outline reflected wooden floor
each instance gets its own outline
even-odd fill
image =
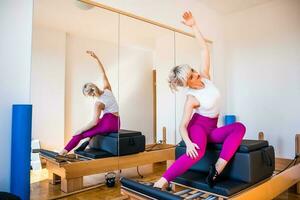
[[[47,177],[47,171],[48,170],[44,169],[38,172],[31,173],[31,198],[29,199],[36,200],[43,200],[47,199],[52,198],[59,195],[63,195],[66,194],[60,191],[60,185],[53,185],[49,184],[47,180],[44,179]],[[120,185],[119,183],[113,188],[109,188],[105,186],[98,187],[94,189],[69,196],[59,199],[68,200],[109,200],[117,198],[122,196],[120,193]],[[151,182],[153,182],[159,178],[165,170],[166,166],[165,163],[158,163],[154,165],[154,173],[148,175],[141,180]],[[300,195],[295,194],[295,187],[288,190],[290,191],[286,191],[276,198],[274,200],[300,200]],[[97,180],[90,179],[89,182]],[[42,181],[37,181],[40,179]]]

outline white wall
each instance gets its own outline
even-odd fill
[[[157,103],[156,111],[157,115],[157,131],[156,129],[157,137],[157,141],[163,140],[163,136],[162,131],[164,126],[166,129],[166,139],[167,143],[171,144],[175,144],[176,129],[175,124],[175,94],[171,92],[167,81],[170,67],[175,65],[174,52],[174,32],[169,31],[156,40],[156,47],[154,53],[154,65],[156,69],[156,91],[157,95],[156,99]]]
[[[65,62],[66,40],[66,33],[64,32],[46,28],[39,27],[34,27],[32,41],[32,57],[31,80],[31,101],[33,105],[32,139],[39,139],[42,148],[52,150],[61,150],[64,146],[64,121],[65,115],[64,111],[65,95]]]
[[[299,117],[300,109],[300,58],[299,54],[300,50],[300,0],[275,0],[268,3],[241,12],[226,16],[225,20],[226,58],[226,66],[228,69],[228,108],[231,113],[235,114],[239,117],[240,121],[244,122],[247,128],[246,138],[257,138],[257,133],[262,130],[266,135],[266,139],[275,146],[276,156],[294,158],[294,135],[300,131]]]
[[[153,143],[153,95],[152,80],[153,58],[153,52],[150,50],[139,48],[132,47],[128,46],[121,46],[120,49],[119,81],[119,102],[121,121],[121,128],[125,129],[141,131],[145,135],[146,139],[146,143]]]
[[[9,191],[10,183],[10,166],[11,144],[11,112],[12,104],[18,104],[29,103],[30,93],[30,79],[31,45],[32,23],[32,14],[33,0],[2,0],[0,3],[0,30],[1,34],[0,41],[0,92],[1,96],[0,105],[0,122],[1,120],[0,131],[1,159],[0,164],[1,168],[0,173],[0,191]]]

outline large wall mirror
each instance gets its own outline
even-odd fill
[[[157,131],[160,132],[159,128],[161,125],[160,120],[164,117],[159,116],[159,108],[163,102],[156,100],[160,99],[161,89],[158,87],[162,84],[167,84],[165,77],[162,82],[163,76],[160,74],[162,70],[173,66],[173,50],[174,44],[172,31],[126,16],[121,16],[120,19],[120,79],[119,91],[120,99],[120,112],[122,124],[121,126],[126,129],[137,130],[141,132],[145,135],[147,144],[154,143],[156,142]]]
[[[35,0],[34,4],[32,57],[31,90],[31,101],[33,105],[33,119],[32,138],[38,140],[42,149],[50,150],[56,152],[60,152],[79,130],[87,125],[92,120],[95,108],[94,104],[99,99],[96,97],[88,97],[83,95],[83,86],[87,83],[94,83],[99,89],[103,90],[104,84],[97,60],[86,51],[93,51],[103,65],[116,101],[118,101],[119,85],[119,68],[118,64],[119,50],[118,35],[119,25],[119,15],[120,14],[96,7],[87,5],[75,0]],[[114,156],[110,161],[110,165],[114,167],[118,165],[118,156]],[[83,139],[73,150],[83,143],[87,139]],[[104,174],[100,174],[99,181],[104,179]]]
[[[83,86],[87,83],[94,83],[101,91],[105,87],[97,60],[86,51],[93,51],[103,65],[111,87],[111,91],[115,98],[119,108],[120,124],[121,129],[141,132],[145,137],[146,144],[153,144],[161,141],[170,144],[177,144],[181,139],[178,129],[182,114],[185,97],[183,89],[175,95],[169,88],[168,81],[168,75],[171,68],[180,64],[189,64],[196,69],[201,67],[200,52],[201,50],[195,39],[188,34],[181,33],[160,24],[150,23],[138,18],[121,14],[114,10],[109,10],[86,4],[76,0],[35,0],[34,3],[31,87],[31,101],[33,105],[33,122],[32,137],[39,140],[41,148],[54,151],[60,151],[72,139],[74,134],[88,123],[93,117],[97,97],[87,97],[83,95]],[[110,165],[119,166],[119,156],[114,156],[115,160]]]

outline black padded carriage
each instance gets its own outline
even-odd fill
[[[133,154],[145,151],[145,136],[141,132],[121,129],[116,133],[111,133],[104,135],[98,135],[92,138],[89,144],[90,148],[83,151],[75,151],[75,153],[86,157],[93,158],[102,158],[114,156],[120,156]]]

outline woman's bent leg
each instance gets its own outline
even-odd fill
[[[229,161],[235,153],[238,148],[240,145],[245,134],[246,130],[245,126],[241,123],[238,122],[231,124],[218,128],[214,129],[207,137],[208,137],[208,142],[217,143],[223,143],[223,146],[220,154],[220,158],[225,159],[223,160]]]
[[[90,138],[96,135],[106,134],[109,133],[118,131],[119,127],[119,117],[116,116],[110,113],[104,115],[103,116],[101,119],[100,118],[97,125],[90,129],[80,134],[73,136],[72,138],[69,142],[64,149],[68,151],[69,152],[70,151],[77,146],[82,139],[90,137]]]
[[[195,125],[191,125],[188,129],[189,137],[193,143],[197,144],[199,148],[200,149],[196,149],[198,153],[198,157],[194,159],[190,157],[185,154],[179,157],[167,170],[163,175],[164,178],[169,182],[173,180],[178,176],[182,174],[187,171],[190,167],[201,159],[205,153],[207,141],[206,136],[207,138],[206,133],[204,129],[199,125],[193,124]]]

